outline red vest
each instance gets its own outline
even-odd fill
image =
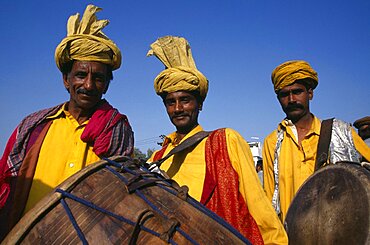
[[[225,129],[218,129],[211,133],[206,142],[205,152],[206,166],[206,172],[203,190],[201,199],[201,203],[225,220],[235,228],[253,244],[264,244],[262,237],[257,224],[249,211],[246,203],[243,197],[239,191],[239,180],[237,172],[233,168],[228,154],[227,147]],[[162,158],[168,144],[164,144],[163,148],[155,154],[153,161],[156,161]]]

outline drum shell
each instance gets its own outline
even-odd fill
[[[315,172],[312,176],[308,178],[298,191],[289,208],[284,224],[288,234],[290,244],[370,244],[370,172],[366,168],[354,163],[345,162],[327,166]]]
[[[108,162],[104,160],[91,165],[77,173],[61,184],[58,188],[81,198],[115,214],[123,217],[135,223],[140,220],[139,216],[143,214],[142,225],[162,235],[168,231],[175,220],[180,223],[180,230],[200,244],[245,244],[246,239],[241,236],[237,231],[228,225],[218,222],[220,218],[204,211],[204,206],[190,198],[184,200],[176,196],[179,190],[171,186],[160,187],[158,184],[139,188],[139,192],[151,203],[155,205],[154,209],[135,193],[129,193],[126,185],[119,176],[129,179],[133,177],[131,173],[121,172],[117,169],[113,172],[106,168]],[[54,192],[45,198],[26,214],[2,242],[6,244],[80,244],[81,242],[61,203],[62,193]],[[165,240],[139,229],[139,233],[135,235],[133,226],[67,198],[65,200],[68,205],[82,232],[89,244],[127,244],[134,240],[136,244],[168,244]],[[192,243],[181,232],[177,231],[172,234],[172,240],[179,244],[188,244]],[[118,162],[126,161],[128,158],[114,157],[110,160]],[[130,164],[131,171],[140,172],[139,167]]]

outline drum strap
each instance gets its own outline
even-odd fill
[[[213,132],[211,131],[200,131],[182,142],[182,143],[178,145],[174,148],[165,156],[157,161],[154,162],[150,164],[149,170],[153,170],[160,167],[163,162],[173,155],[191,147],[196,145],[201,142],[204,138],[208,137],[209,134]]]
[[[320,131],[320,135],[317,149],[317,153],[315,167],[315,171],[316,171],[320,168],[327,162],[329,154],[329,147],[331,139],[332,130],[333,124],[333,118],[329,119],[327,119],[322,121]]]

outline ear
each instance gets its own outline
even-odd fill
[[[312,100],[313,98],[313,89],[311,88],[308,90],[309,100]]]
[[[110,80],[109,82],[108,80],[104,91],[103,94],[105,94],[108,90],[110,84]]]
[[[70,92],[69,88],[68,75],[67,74],[63,74],[63,82],[65,87],[68,92],[69,94]]]

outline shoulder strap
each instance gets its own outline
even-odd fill
[[[152,168],[152,166],[155,166],[160,167],[163,162],[173,155],[182,151],[192,146],[194,146],[196,145],[209,135],[212,131],[201,131],[197,133],[185,140],[180,144],[174,148],[165,156],[157,161],[156,161],[152,163],[150,168]]]
[[[330,118],[332,119],[327,119],[322,121],[320,131],[320,135],[317,150],[316,162],[315,167],[315,171],[316,171],[320,168],[327,162],[328,158],[330,141],[331,141],[331,135],[332,131],[333,121],[334,118]]]

